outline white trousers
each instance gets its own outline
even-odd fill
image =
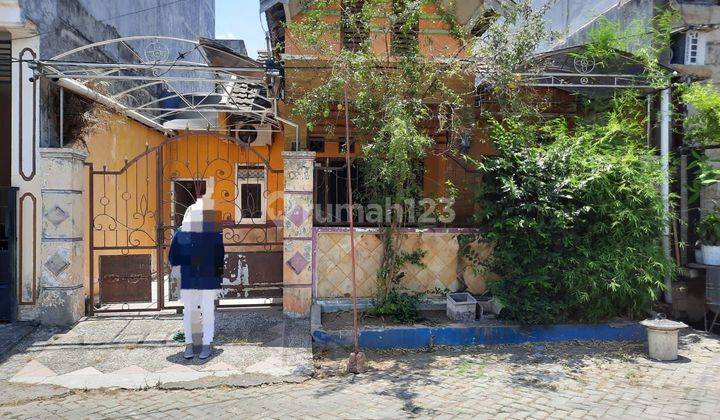
[[[192,312],[200,311],[202,318],[202,331],[203,335],[202,340],[203,345],[207,345],[211,344],[214,338],[214,331],[215,311],[214,302],[218,294],[218,290],[208,290],[182,289],[180,295],[180,299],[184,307],[183,316],[183,320],[186,344],[192,344]]]

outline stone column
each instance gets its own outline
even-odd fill
[[[39,150],[40,104],[43,100],[38,94],[38,82],[30,76],[34,73],[27,62],[13,62],[11,67],[12,93],[11,120],[11,148],[10,165],[11,176],[10,185],[18,188],[17,197],[17,283],[16,288],[18,295],[17,320],[38,320],[38,282],[41,265],[39,255],[41,236],[40,222],[41,218],[41,177],[39,171],[40,159]],[[22,14],[17,7],[17,26],[11,30],[13,41],[11,47],[11,56],[25,60],[32,60],[40,55],[39,37],[33,37],[37,32],[21,18]],[[10,7],[7,11],[13,10],[12,2],[3,2],[0,15],[6,16],[4,6]],[[3,126],[8,121],[2,121]]]
[[[284,224],[283,305],[285,314],[292,317],[308,317],[312,301],[312,258],[313,194],[313,183],[315,152],[297,151],[283,151],[285,188],[284,195]]]
[[[38,298],[40,319],[41,323],[51,325],[71,325],[83,317],[85,294],[83,288],[84,264],[84,250],[83,237],[85,224],[83,195],[84,179],[83,164],[87,155],[82,151],[66,148],[44,148],[39,151],[41,156],[42,178],[41,199],[42,233],[40,250],[41,272],[39,277]]]

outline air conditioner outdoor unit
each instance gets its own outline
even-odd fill
[[[267,146],[271,145],[272,137],[272,130],[271,126],[264,124],[259,124],[239,123],[234,125],[233,130],[234,138],[240,143],[252,146]]]

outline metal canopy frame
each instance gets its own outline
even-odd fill
[[[47,78],[58,83],[62,89],[67,88],[124,112],[129,116],[168,134],[176,130],[205,130],[229,133],[247,131],[282,131],[281,120],[277,114],[277,97],[271,97],[273,85],[277,86],[279,74],[266,73],[264,64],[234,51],[211,40],[203,39],[197,41],[165,36],[133,36],[102,41],[73,49],[48,59],[33,60],[31,64],[37,76]],[[245,123],[259,125],[257,130],[241,129]],[[187,126],[177,127],[185,122]]]
[[[586,94],[602,94],[615,89],[636,89],[649,93],[659,90],[646,73],[645,66],[630,54],[619,50],[616,51],[616,59],[605,62],[598,62],[583,55],[584,45],[551,51],[538,55],[533,62],[533,66],[539,69],[535,71],[524,71],[520,68],[517,74],[523,86],[536,87],[556,88]],[[483,85],[482,68],[482,63],[479,63],[479,69],[476,79],[476,86]],[[664,67],[670,74],[674,70]]]

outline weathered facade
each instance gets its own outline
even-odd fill
[[[243,46],[237,51],[210,40],[177,40],[186,33],[173,34],[173,38],[131,36],[143,27],[137,23],[110,25],[114,20],[92,14],[105,10],[84,0],[62,0],[56,8],[13,2],[15,25],[12,46],[12,55],[25,61],[13,64],[12,85],[18,99],[12,102],[9,185],[17,187],[16,238],[9,241],[17,248],[17,272],[10,275],[20,318],[67,325],[85,313],[177,309],[177,279],[171,278],[166,249],[186,207],[201,193],[208,178],[216,180],[216,207],[222,212],[224,240],[227,254],[221,305],[280,304],[288,316],[307,316],[314,300],[348,298],[350,283],[348,216],[331,210],[347,204],[344,152],[345,125],[329,118],[310,129],[293,112],[294,100],[321,81],[324,63],[297,45],[285,23],[303,17],[300,1],[261,1],[273,42],[272,62],[260,63],[246,57]],[[449,180],[458,190],[454,221],[431,227],[409,227],[402,232],[402,247],[425,250],[424,268],[410,266],[401,287],[418,292],[440,292],[466,289],[482,294],[493,275],[473,269],[492,252],[488,245],[467,240],[479,234],[472,219],[477,210],[472,197],[480,178],[473,168],[447,150],[448,135],[438,131],[438,121],[427,121],[427,129],[437,143],[419,167],[425,197],[446,197]],[[434,5],[425,5],[416,33],[421,52],[438,59],[450,58],[460,46]],[[367,223],[358,234],[358,285],[360,297],[372,297],[382,252],[378,230]],[[494,2],[466,1],[452,9],[458,22],[469,32]],[[197,17],[184,11],[171,19],[171,27],[198,33],[194,25],[207,25],[208,4],[199,1]],[[74,112],[92,110],[98,102],[110,109],[87,131],[71,131]],[[493,152],[491,143],[477,124],[470,133],[466,153],[476,159]],[[575,113],[575,102],[568,92],[541,86],[556,105],[554,113]],[[73,32],[87,24],[98,37],[85,40],[65,29],[62,6],[75,11]],[[470,73],[448,82],[459,91],[473,92],[476,84]],[[205,63],[188,71],[176,68],[179,59],[191,67],[190,55],[202,50]],[[224,68],[199,81],[187,76],[207,65]],[[350,151],[353,160],[362,155],[363,135],[356,135]],[[482,99],[469,95],[477,120],[484,105]],[[42,29],[33,25],[32,16],[56,36],[43,42]],[[385,54],[386,44],[370,33],[376,52]],[[341,50],[343,37],[339,31],[326,36]],[[324,15],[331,23],[340,20],[340,11],[332,9]],[[351,169],[356,185],[364,183],[355,164]],[[61,85],[72,89],[61,102]],[[72,70],[79,65],[90,67],[89,71]]]
[[[313,220],[311,228],[303,233],[305,243],[298,252],[303,262],[299,267],[292,260],[286,269],[301,284],[292,290],[301,297],[300,313],[308,313],[311,301],[349,298],[351,291],[351,263],[347,214],[342,215],[332,210],[347,204],[344,158],[345,127],[343,122],[332,117],[316,123],[311,130],[300,120],[298,149],[310,151],[314,156],[310,161],[315,170],[305,170],[311,183],[304,189],[310,194],[301,206]],[[408,273],[401,287],[420,292],[454,291],[468,286],[476,293],[484,292],[487,274],[467,270],[458,241],[460,235],[478,233],[471,226],[475,208],[472,198],[479,176],[461,160],[442,154],[448,140],[437,128],[436,122],[428,121],[427,130],[438,142],[422,164],[422,183],[425,197],[443,197],[447,195],[448,180],[459,189],[458,197],[453,208],[457,216],[452,225],[426,230],[408,227],[403,234],[403,247],[423,249],[426,253],[423,262],[426,268],[408,267]],[[279,111],[288,118],[300,118],[293,114],[294,101],[305,92],[321,83],[323,74],[327,74],[327,63],[301,48],[286,23],[304,18],[302,1],[261,1],[261,9],[265,11],[276,61],[281,64],[285,77],[284,99]],[[426,5],[422,10],[417,33],[417,41],[421,52],[439,60],[453,56],[460,47],[434,5]],[[373,297],[376,278],[382,256],[381,235],[377,229],[365,224],[356,237],[357,284],[359,297]],[[483,1],[466,1],[446,9],[455,14],[456,21],[469,31],[486,10]],[[468,153],[476,158],[493,151],[490,143],[485,140],[481,129],[473,131]],[[391,54],[383,34],[370,32],[369,36],[373,50],[380,56]],[[470,75],[448,82],[459,91],[473,91],[474,79]],[[361,134],[353,133],[354,146],[350,149],[352,161],[362,154],[362,145],[365,140]],[[342,33],[325,34],[326,40],[338,50],[345,48]],[[328,23],[335,24],[341,19],[340,7],[326,10],[324,16]],[[285,131],[285,149],[296,147],[294,133]],[[356,188],[364,183],[354,163],[352,171]]]

